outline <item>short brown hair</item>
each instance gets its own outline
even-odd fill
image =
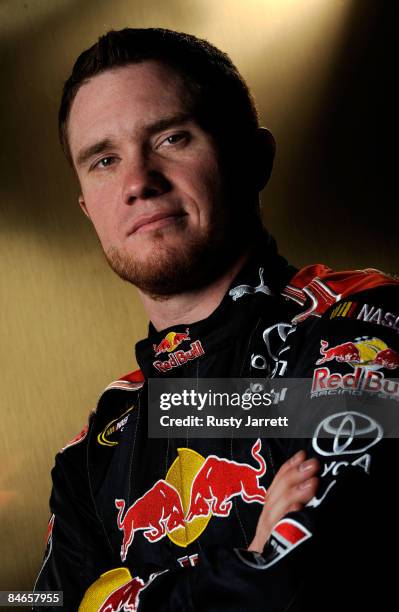
[[[62,147],[69,161],[73,165],[68,139],[67,126],[71,106],[79,88],[89,79],[109,69],[147,60],[158,60],[170,66],[180,74],[194,105],[196,119],[200,125],[214,136],[222,155],[237,150],[238,143],[245,144],[250,141],[259,124],[258,113],[252,96],[244,80],[226,53],[221,51],[207,41],[188,34],[160,28],[127,28],[117,31],[112,30],[100,37],[96,43],[80,55],[74,65],[71,75],[64,85],[59,112],[59,134]]]

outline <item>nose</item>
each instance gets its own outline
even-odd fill
[[[127,205],[131,205],[135,203],[139,200],[153,199],[171,190],[171,184],[162,171],[162,168],[154,160],[144,155],[136,154],[129,162],[126,172],[123,188],[123,200]]]

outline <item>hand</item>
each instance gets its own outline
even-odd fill
[[[290,512],[301,510],[315,494],[318,486],[318,479],[315,475],[320,468],[320,464],[315,457],[305,462],[306,456],[305,451],[299,451],[281,466],[266,493],[264,507],[258,521],[255,537],[248,548],[248,550],[262,553],[263,549],[275,526],[283,516]]]

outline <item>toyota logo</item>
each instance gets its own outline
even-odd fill
[[[383,435],[383,429],[376,421],[367,415],[353,411],[351,412],[342,412],[331,415],[322,421],[315,430],[312,442],[314,450],[321,455],[328,456],[347,454],[356,454],[363,453],[382,439]]]

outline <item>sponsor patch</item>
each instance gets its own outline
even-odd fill
[[[356,368],[354,373],[344,374],[333,372],[331,374],[329,367],[323,367],[314,369],[311,392],[311,399],[326,396],[346,394],[356,396],[360,396],[365,392],[369,394],[375,394],[381,399],[389,399],[399,401],[399,384],[398,380],[386,378],[382,372],[374,371],[360,368]]]
[[[321,345],[320,352],[322,357],[316,361],[316,365],[318,365],[335,360],[340,363],[347,363],[355,368],[362,367],[375,370],[383,368],[390,369],[395,369],[399,367],[399,354],[391,348],[383,341],[375,337],[362,336],[350,341],[346,342],[330,347],[327,341],[321,339]]]
[[[98,443],[104,446],[114,446],[118,444],[117,438],[129,419],[130,413],[134,406],[132,406],[120,416],[112,420],[111,422],[107,424],[103,431],[98,434],[97,439]]]
[[[360,320],[392,328],[399,332],[399,315],[386,311],[384,311],[381,307],[371,306],[367,304],[363,304],[357,316],[357,319]]]
[[[289,518],[283,518],[274,528],[270,537],[269,542],[272,552],[267,558],[264,568],[269,567],[279,561],[289,553],[312,536],[311,532],[297,521]]]
[[[258,293],[262,293],[266,295],[272,295],[272,293],[268,286],[264,284],[263,276],[264,268],[260,267],[258,271],[259,277],[259,283],[257,286],[253,286],[244,284],[236,286],[229,291],[229,296],[235,301],[247,294],[252,295]]]
[[[153,362],[153,366],[160,372],[163,373],[169,371],[174,368],[179,367],[192,360],[200,357],[205,354],[201,341],[197,339],[190,344],[190,348],[186,350],[181,349],[177,350],[181,343],[191,340],[189,333],[189,328],[186,328],[186,332],[180,333],[172,331],[168,333],[158,345],[154,344],[153,346],[155,357],[157,357],[162,354],[168,355],[168,358],[163,360],[159,359]]]
[[[383,427],[368,415],[353,411],[347,411],[330,415],[320,422],[315,430],[312,441],[313,449],[320,455],[328,457],[343,455],[363,454],[370,448],[379,442],[383,436]]]
[[[263,570],[268,568],[278,562],[294,549],[312,536],[311,532],[300,523],[290,518],[283,518],[275,527],[270,537],[267,545],[263,554],[242,549],[234,549],[237,556],[244,564],[256,569]]]
[[[331,319],[339,317],[344,318],[344,317],[348,318],[352,318],[358,306],[358,302],[347,301],[349,302],[344,302],[337,305],[332,311],[329,318]]]
[[[329,318],[332,319],[341,318],[354,319],[387,327],[392,328],[399,333],[399,314],[388,311],[379,306],[371,305],[364,303],[361,304],[357,302],[347,301],[338,304],[330,313]]]
[[[371,456],[368,452],[360,457],[351,462],[347,461],[333,461],[329,464],[325,464],[323,472],[321,475],[322,478],[329,475],[337,476],[342,469],[351,466],[356,466],[361,467],[368,475],[370,472]]]
[[[325,340],[321,340],[320,354],[323,356],[316,361],[316,365],[334,361],[347,364],[353,368],[353,372],[345,375],[330,371],[329,367],[316,368],[313,373],[311,397],[318,397],[322,395],[336,395],[346,392],[354,394],[360,394],[364,391],[372,393],[380,393],[382,398],[392,398],[399,399],[399,382],[385,378],[384,374],[377,370],[384,369],[393,370],[399,368],[399,353],[392,349],[383,341],[375,337],[362,336],[347,342],[332,346]]]
[[[154,579],[169,570],[165,570],[151,574],[146,582],[139,577],[132,577],[129,570],[124,567],[119,567],[106,572],[88,588],[79,607],[79,612],[93,612],[94,609],[100,612],[137,612],[139,605],[140,593],[151,584]]]
[[[169,469],[165,479],[159,480],[127,509],[125,499],[115,499],[115,506],[118,511],[117,518],[118,529],[123,533],[121,549],[121,560],[126,561],[128,550],[134,539],[136,532],[142,531],[145,538],[150,542],[156,542],[166,536],[177,546],[185,547],[198,538],[205,529],[212,517],[229,517],[233,504],[231,500],[235,497],[239,497],[246,503],[264,503],[266,490],[258,481],[266,472],[266,463],[261,453],[261,440],[257,439],[251,450],[252,458],[256,465],[241,463],[210,454],[206,459],[196,452],[187,448],[178,448],[178,456]]]

